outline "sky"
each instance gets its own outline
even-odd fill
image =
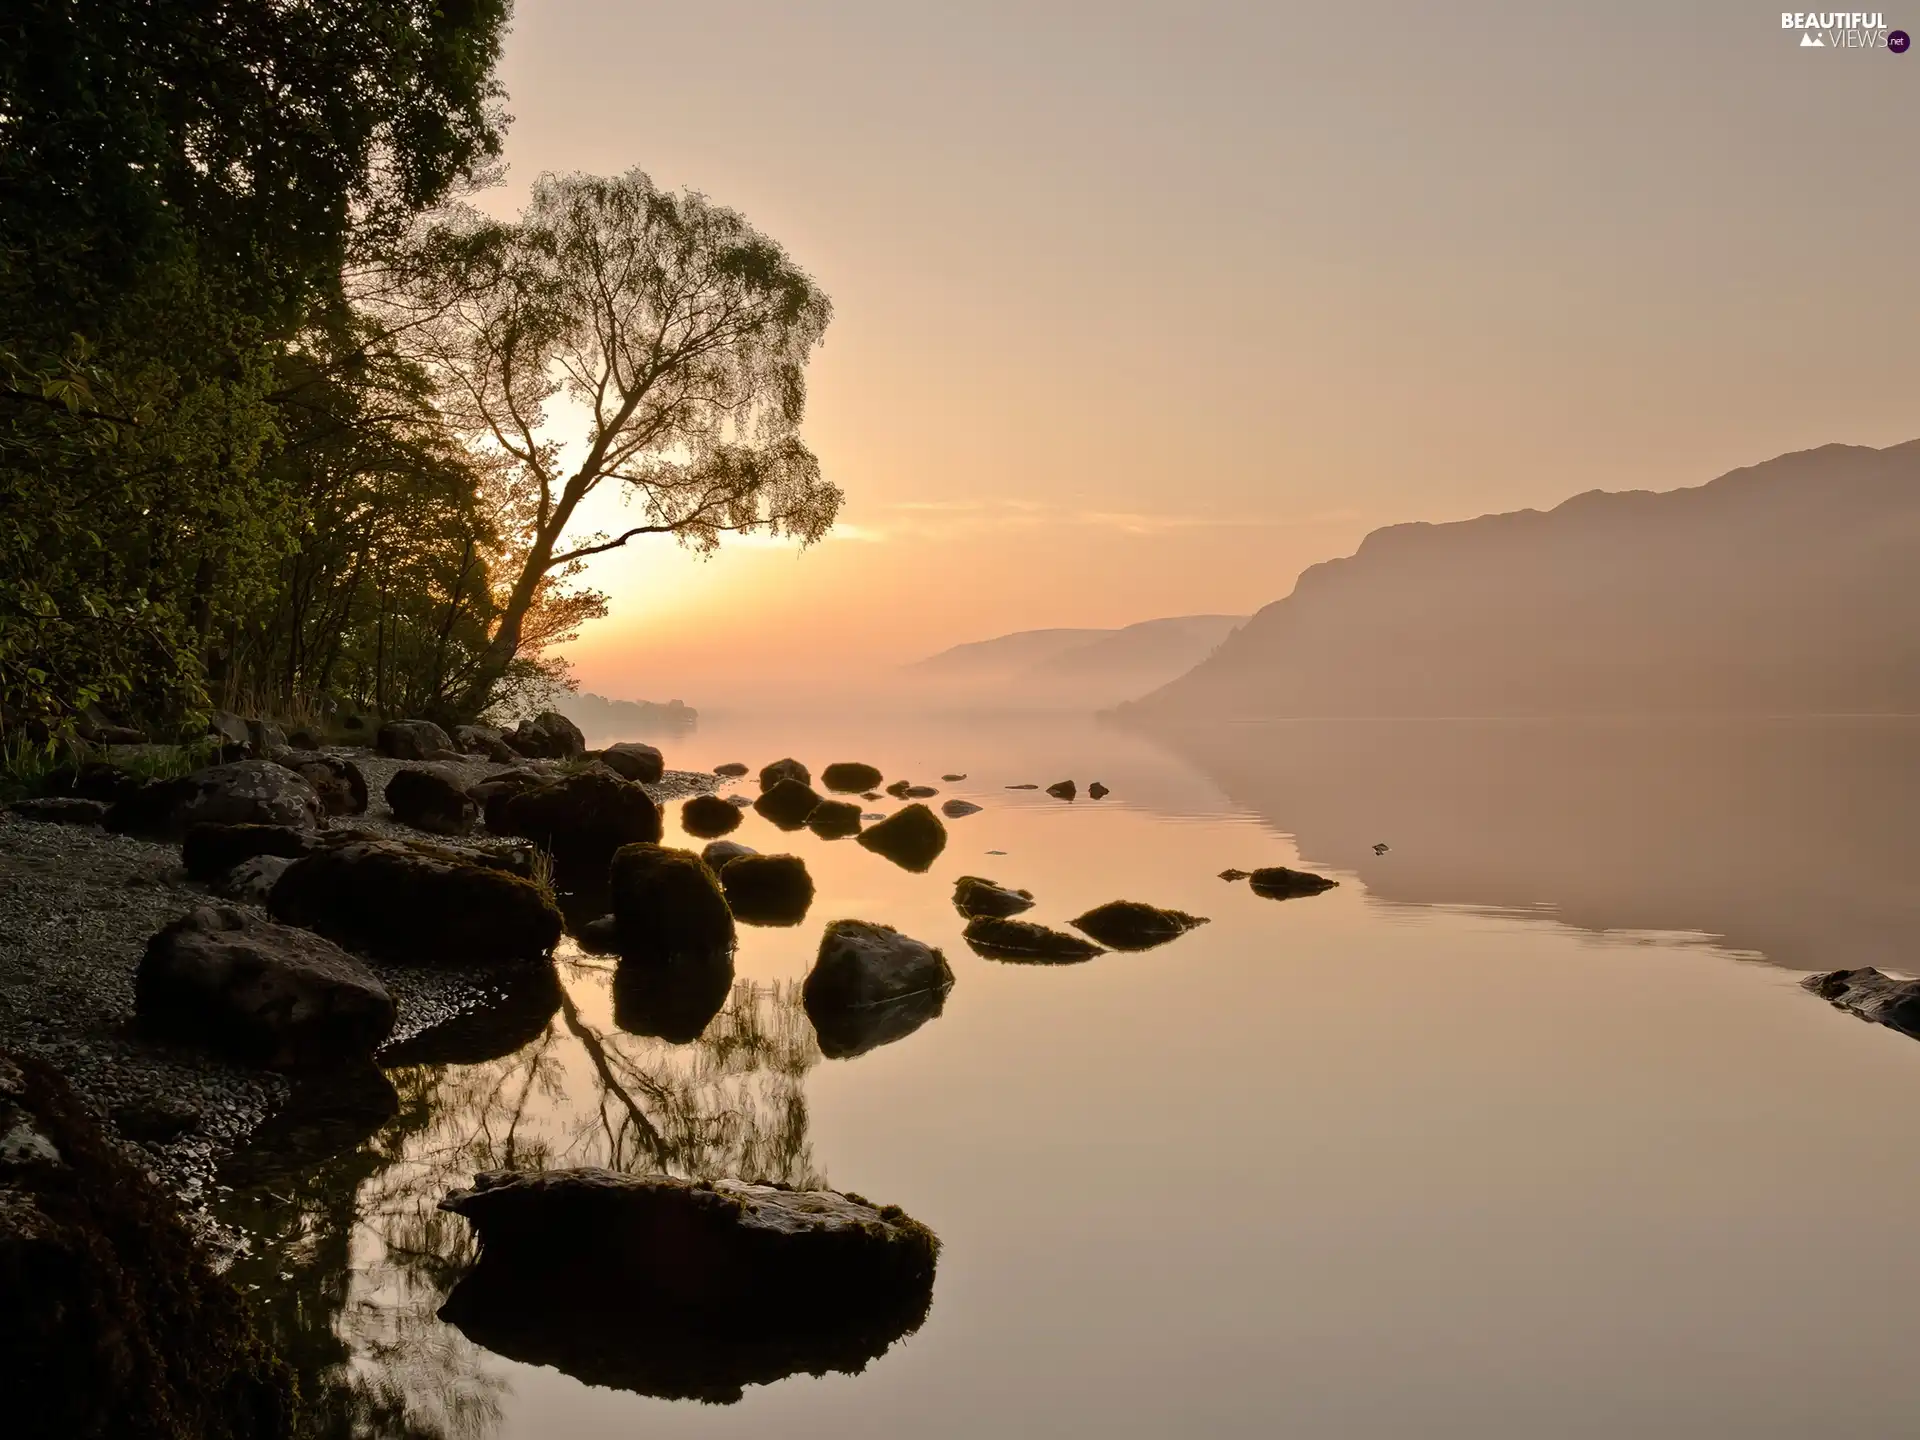
[[[1285,595],[1302,567],[1349,552],[1371,528],[1553,504],[1585,489],[1674,489],[1780,453],[1837,441],[1881,447],[1920,436],[1919,54],[1802,47],[1779,11],[1752,4],[989,3],[521,0],[501,71],[509,96],[508,181],[486,207],[511,214],[540,172],[645,170],[661,185],[701,190],[775,238],[831,295],[836,316],[810,368],[806,438],[847,498],[836,533],[812,548],[737,540],[706,561],[653,541],[594,562],[613,609],[565,649],[584,690],[703,704],[875,675],[951,644],[1029,627],[1114,626],[1172,613],[1246,613]],[[1920,36],[1920,0],[1885,17]]]

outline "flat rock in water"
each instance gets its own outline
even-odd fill
[[[1229,868],[1219,873],[1218,878],[1227,881],[1232,882],[1248,878],[1251,872],[1235,868]]]
[[[845,919],[828,925],[814,964],[803,985],[803,1002],[824,1054],[829,1059],[850,1058],[905,1037],[940,1014],[954,975],[940,951],[883,924]]]
[[[688,835],[704,839],[727,834],[738,827],[742,819],[740,809],[726,800],[711,794],[701,794],[690,798],[681,806],[681,827]]]
[[[1870,967],[1818,973],[1805,977],[1801,983],[1814,993],[1863,1019],[1887,1026],[1920,1039],[1920,980],[1902,980]]]
[[[734,940],[733,916],[716,877],[697,853],[646,843],[623,846],[612,858],[609,887],[622,954],[662,956],[730,951]]]
[[[49,796],[16,801],[6,809],[23,820],[48,823],[89,826],[103,825],[110,805],[104,801],[68,796]]]
[[[1037,790],[1041,787],[1034,783],[1020,783],[1007,785],[1002,787],[1011,790]]]
[[[717,877],[725,865],[734,859],[758,854],[758,850],[739,842],[724,840],[715,840],[706,845],[701,853],[702,858]]]
[[[1281,899],[1315,895],[1337,886],[1339,882],[1311,872],[1298,871],[1285,867],[1264,867],[1252,871],[1248,877],[1250,889],[1266,898]]]
[[[743,777],[749,773],[749,767],[743,762],[728,762],[714,767],[712,773],[717,776],[728,777]]]
[[[963,876],[956,879],[952,901],[961,915],[970,919],[981,917],[1007,917],[1029,910],[1036,903],[1030,891],[1013,889],[981,877]]]
[[[1069,922],[1096,941],[1115,950],[1138,951],[1165,944],[1199,925],[1208,923],[1207,919],[1176,910],[1165,909],[1141,902],[1117,900],[1092,909]]]
[[[200,1044],[250,1064],[289,1069],[367,1062],[392,1029],[396,1010],[386,990],[366,966],[323,937],[232,908],[207,906],[194,909],[151,938],[135,976],[135,1015],[148,1034]]]
[[[937,787],[922,785],[910,785],[904,790],[902,798],[911,798],[916,799],[929,798],[939,793]]]
[[[858,843],[910,871],[921,873],[927,870],[945,847],[948,838],[943,823],[926,805],[916,802],[863,831],[858,837]]]
[[[940,812],[946,817],[952,819],[964,818],[980,812],[983,807],[963,799],[953,798],[944,802]]]
[[[1076,963],[1106,952],[1101,947],[1080,937],[1029,922],[999,917],[984,916],[970,919],[963,936],[975,952],[986,958],[1037,963]]]
[[[791,778],[779,778],[753,802],[754,810],[783,830],[796,830],[804,826],[816,807],[821,803],[821,797],[805,782]]]
[[[962,773],[948,773],[941,777],[944,783],[956,783],[964,780],[968,778],[966,774]]]
[[[733,794],[725,797],[728,803],[740,809],[752,808],[753,803],[751,798],[742,794]]]
[[[1077,792],[1075,782],[1069,779],[1054,783],[1046,787],[1046,793],[1055,798],[1071,801],[1075,799]]]
[[[858,762],[836,762],[825,767],[821,776],[822,783],[828,790],[840,793],[858,793],[874,789],[879,786],[883,778],[882,771],[870,765]]]
[[[739,856],[729,861],[719,875],[721,886],[735,918],[747,923],[765,926],[792,926],[803,921],[815,895],[815,885],[802,859],[792,854]]]
[[[662,752],[653,746],[638,742],[621,742],[605,748],[599,755],[600,762],[626,779],[644,783],[654,783],[661,780],[665,767]]]
[[[787,757],[763,767],[758,777],[761,790],[765,792],[783,780],[792,780],[803,786],[811,785],[811,774],[807,767],[796,759]]]
[[[859,834],[863,816],[859,806],[850,802],[824,800],[809,814],[806,827],[822,839],[841,839]]]
[[[441,1315],[477,1343],[512,1359],[555,1366],[583,1381],[665,1397],[736,1402],[745,1385],[768,1383],[794,1373],[856,1372],[923,1321],[930,1305],[939,1245],[932,1232],[897,1209],[834,1191],[801,1191],[731,1180],[707,1182],[583,1169],[476,1176],[473,1189],[449,1194],[441,1206],[471,1223],[481,1246],[478,1264],[454,1289]]]

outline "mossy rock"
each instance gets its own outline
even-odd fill
[[[689,798],[681,807],[681,827],[687,834],[699,838],[708,839],[724,835],[737,828],[741,821],[740,809],[721,797],[711,794],[702,794]]]
[[[1030,922],[1000,917],[979,917],[969,921],[963,935],[971,948],[985,958],[1030,963],[1078,963],[1105,952],[1102,947],[1082,938]]]
[[[963,876],[956,879],[952,901],[961,915],[970,919],[981,917],[1006,917],[1021,913],[1033,907],[1036,902],[1030,891],[1003,886],[991,880],[975,876]]]
[[[883,773],[876,767],[860,762],[836,762],[825,767],[820,778],[826,789],[838,793],[858,793],[877,788],[883,779]]]
[[[1295,870],[1285,867],[1264,867],[1252,871],[1248,877],[1250,888],[1256,893],[1266,898],[1279,899],[1294,898],[1315,895],[1335,887],[1340,883],[1315,873]]]
[[[822,839],[839,839],[857,835],[861,830],[862,812],[859,806],[850,802],[822,800],[808,817],[807,827]]]
[[[941,952],[886,925],[856,920],[838,920],[826,927],[814,966],[803,984],[802,1000],[825,1058],[848,1059],[903,1038],[940,1014],[955,977]]]
[[[1209,920],[1182,911],[1165,909],[1141,902],[1116,900],[1092,909],[1069,922],[1096,941],[1115,950],[1140,951],[1166,943]]]
[[[733,915],[716,877],[697,853],[646,843],[625,846],[614,855],[610,870],[609,889],[622,954],[659,957],[683,953],[703,954],[733,945]]]
[[[926,871],[945,848],[948,837],[943,823],[925,804],[915,802],[865,830],[858,836],[858,843],[910,871],[921,873]]]
[[[803,921],[815,895],[815,885],[802,859],[792,854],[742,856],[729,861],[718,874],[722,889],[737,920],[763,926],[792,926]]]
[[[806,766],[796,759],[789,757],[768,764],[759,773],[759,784],[762,791],[768,791],[783,780],[793,780],[804,786],[811,784],[811,773]]]
[[[778,780],[755,801],[753,808],[765,818],[783,830],[796,830],[803,827],[814,810],[821,802],[821,797],[807,784],[794,778],[783,778]]]
[[[658,842],[663,834],[660,809],[643,787],[597,765],[524,790],[488,807],[489,829],[528,839],[550,852],[559,868],[591,874],[604,867],[621,845]]]
[[[898,799],[904,799],[912,787],[911,782],[902,778],[890,784],[885,787],[884,793]]]

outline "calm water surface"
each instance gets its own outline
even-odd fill
[[[250,1180],[228,1207],[260,1247],[235,1273],[263,1299],[337,1433],[427,1436],[1300,1436],[1304,1437],[1889,1436],[1914,1434],[1913,1357],[1920,1344],[1920,1248],[1907,1243],[1920,1187],[1920,1043],[1838,1013],[1797,987],[1800,970],[1866,963],[1908,969],[1920,929],[1920,721],[1878,720],[1699,725],[1287,724],[1144,739],[1077,721],[773,722],[721,719],[661,744],[673,766],[857,759],[980,803],[928,875],[911,875],[851,842],[782,834],[750,811],[733,839],[806,857],[820,891],[805,924],[742,929],[732,991],[696,1042],[645,1036],[611,962],[562,951],[562,999],[536,1002],[508,1054],[472,1042],[454,1063],[394,1068],[403,1112],[362,1146],[299,1178]],[[638,1396],[490,1355],[433,1317],[470,1257],[464,1223],[432,1208],[477,1168],[587,1163],[827,1184],[902,1205],[945,1241],[928,1322],[858,1375],[794,1376],[719,1406]],[[943,1013],[906,1038],[851,1060],[822,1059],[796,993],[828,918],[881,920],[945,949],[958,976]],[[948,894],[964,872],[1034,890],[1044,924],[1124,896],[1209,915],[1213,922],[1160,949],[1057,968],[994,963],[968,951]],[[1217,871],[1305,863],[1343,882],[1312,900],[1265,901]],[[1002,786],[1070,777],[1114,793],[1070,804]]]

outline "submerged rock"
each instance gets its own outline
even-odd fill
[[[811,773],[805,765],[793,758],[788,757],[768,764],[759,773],[759,784],[762,791],[768,791],[783,780],[791,780],[803,786],[809,786],[811,782]]]
[[[1171,941],[1191,929],[1208,922],[1207,918],[1134,901],[1116,900],[1092,909],[1069,922],[1099,943],[1120,951],[1145,950]]]
[[[623,846],[612,859],[609,888],[622,955],[664,956],[682,952],[703,953],[731,947],[734,936],[733,916],[716,877],[698,854],[647,842]]]
[[[368,807],[369,789],[364,773],[351,761],[340,757],[291,749],[274,754],[274,762],[294,772],[314,788],[324,813],[330,816],[356,815],[364,813]]]
[[[1032,908],[1036,903],[1030,891],[1013,889],[981,877],[963,876],[956,880],[953,895],[953,903],[960,914],[968,918],[1012,916]]]
[[[884,924],[842,919],[827,926],[814,964],[803,985],[802,1000],[826,1058],[851,1058],[912,1033],[940,1013],[955,977],[941,952]]]
[[[1090,784],[1087,792],[1090,798],[1097,800],[1104,798],[1110,792],[1109,788],[1100,782],[1096,781]]]
[[[1920,1039],[1920,980],[1901,980],[1871,967],[1853,969],[1817,973],[1803,978],[1802,985],[1839,1008],[1844,1009],[1863,1019],[1884,1025]]]
[[[1281,899],[1315,895],[1337,886],[1339,882],[1311,872],[1298,871],[1284,867],[1264,867],[1253,870],[1248,877],[1250,888],[1256,893],[1266,898]]]
[[[736,1402],[747,1384],[765,1384],[795,1373],[856,1372],[923,1322],[931,1302],[938,1243],[932,1232],[895,1208],[834,1191],[800,1191],[733,1180],[706,1182],[583,1169],[476,1176],[473,1189],[451,1193],[441,1207],[466,1218],[479,1238],[480,1261],[454,1289],[440,1315],[479,1345],[522,1362],[552,1365],[583,1381],[672,1398]]]
[[[538,887],[514,874],[456,858],[448,851],[381,840],[355,839],[315,849],[289,867],[269,896],[269,909],[276,919],[310,928],[341,944],[383,960],[423,963],[478,963],[538,958],[550,953],[562,933],[561,913]]]
[[[950,773],[942,775],[943,782],[950,783],[956,783],[964,780],[968,778],[965,773]]]
[[[866,829],[857,837],[860,844],[907,870],[918,873],[926,871],[944,849],[947,841],[945,827],[937,816],[923,803],[914,803]]]
[[[560,868],[592,875],[608,864],[616,851],[628,844],[658,842],[663,832],[659,807],[641,786],[597,766],[549,782],[524,788],[489,807],[489,828],[497,832],[527,838],[548,851]]]
[[[1011,790],[1037,790],[1041,787],[1034,783],[1018,783],[1004,786],[1003,788]]]
[[[1048,963],[1072,963],[1086,960],[1105,952],[1101,947],[1082,938],[1030,922],[991,916],[971,918],[963,934],[970,947],[985,958]]]
[[[645,783],[654,783],[661,780],[665,767],[662,752],[654,746],[638,742],[621,742],[605,748],[599,755],[600,762],[627,780]]]
[[[1075,799],[1077,792],[1075,782],[1069,779],[1054,783],[1046,787],[1046,793],[1055,798],[1071,801]]]
[[[395,1008],[385,988],[362,963],[319,935],[271,922],[234,908],[205,906],[193,910],[151,937],[135,977],[135,1015],[148,1034],[204,1045],[249,1064],[291,1069],[367,1061],[393,1028]]]
[[[929,798],[939,793],[937,787],[922,785],[909,785],[904,792],[903,798],[912,798],[916,799]]]
[[[733,947],[729,944],[702,950],[681,950],[670,954],[620,963],[612,983],[613,1017],[618,1028],[631,1034],[657,1037],[673,1044],[687,1044],[698,1039],[724,1006],[734,981]]]
[[[681,807],[681,826],[686,833],[697,838],[708,838],[726,834],[737,828],[741,821],[740,809],[714,794],[701,794],[689,798]]]
[[[1248,878],[1251,872],[1235,868],[1229,868],[1219,873],[1218,878],[1231,882]]]
[[[862,812],[859,806],[850,802],[822,800],[809,815],[806,825],[813,833],[824,839],[840,839],[859,834],[862,823]]]
[[[402,768],[390,778],[383,796],[397,820],[412,827],[443,836],[458,836],[470,832],[479,818],[479,805],[466,789],[468,776],[451,763]]]
[[[790,777],[778,780],[753,803],[754,810],[783,830],[796,830],[804,826],[815,808],[821,803],[821,797],[806,784]]]
[[[962,799],[955,798],[944,801],[940,812],[946,817],[952,819],[962,818],[981,812],[982,806]]]
[[[294,1434],[294,1378],[260,1335],[239,1292],[213,1270],[170,1196],[105,1134],[62,1077],[38,1058],[0,1055],[0,1395],[4,1395],[6,1433],[20,1437],[192,1437],[196,1440],[281,1440]]]
[[[381,756],[394,759],[422,761],[431,759],[439,752],[455,748],[451,739],[439,725],[427,720],[400,720],[383,723],[377,733],[375,749]]]
[[[884,774],[878,769],[868,764],[857,762],[836,762],[825,767],[821,776],[822,782],[826,789],[840,793],[857,793],[874,789],[880,785]]]
[[[725,865],[734,859],[744,856],[753,856],[760,853],[753,848],[735,841],[715,840],[706,845],[701,853],[701,857],[717,877]]]
[[[815,885],[802,859],[796,855],[746,855],[731,859],[718,874],[726,900],[737,920],[764,926],[791,926],[803,921],[815,894]]]
[[[728,777],[743,777],[749,773],[749,766],[742,762],[728,762],[714,767],[712,773],[717,776]]]

